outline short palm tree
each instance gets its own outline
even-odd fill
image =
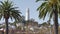
[[[53,16],[54,22],[55,30],[55,34],[58,34],[58,17],[60,14],[60,0],[43,0],[45,1],[41,4],[42,5],[37,8],[37,9],[39,12],[39,18],[41,18],[45,19],[46,15],[48,14],[50,18],[49,18],[50,20]],[[40,1],[41,0],[37,0],[36,2]]]
[[[6,27],[6,34],[8,34],[8,29],[9,31],[8,26],[8,20],[9,18],[17,20],[19,20],[21,16],[20,14],[22,13],[18,11],[20,10],[15,9],[18,7],[14,7],[12,3],[13,2],[11,2],[8,0],[7,0],[3,2],[1,0],[0,3],[0,19],[3,18],[5,19]]]

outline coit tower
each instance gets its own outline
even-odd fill
[[[26,15],[25,20],[28,21],[29,19],[29,8],[26,8]]]

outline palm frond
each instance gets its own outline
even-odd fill
[[[53,10],[50,14],[50,16],[49,21],[53,16]]]
[[[41,1],[49,1],[47,0],[36,0],[36,2]]]
[[[36,2],[40,1],[41,0],[36,0]]]
[[[45,8],[43,10],[39,11],[39,17],[42,18],[43,18],[44,14]]]
[[[2,19],[2,15],[0,13],[0,21]]]
[[[46,2],[42,3],[42,5],[40,7],[39,6],[37,10],[39,10],[39,14],[40,12],[39,17],[40,18],[46,19],[45,18],[47,11],[46,7],[47,3]],[[45,17],[44,15],[45,13]]]
[[[0,1],[1,5],[5,5],[4,2]]]
[[[45,2],[41,4],[42,5],[38,7],[37,10],[38,12],[39,10],[39,18],[43,18],[43,21],[48,13],[49,15],[52,10],[52,7],[51,6],[53,5],[49,4],[51,3]]]
[[[38,7],[37,10],[37,11],[40,10],[45,7],[45,6],[47,2],[45,2],[41,4],[42,5]]]

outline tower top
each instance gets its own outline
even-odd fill
[[[26,8],[26,12],[29,12],[29,8]]]

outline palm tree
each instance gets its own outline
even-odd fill
[[[3,2],[1,0],[0,3],[0,19],[3,18],[5,19],[6,27],[6,34],[8,34],[8,29],[9,31],[8,26],[8,19],[11,18],[11,20],[16,19],[14,20],[19,20],[21,16],[20,14],[22,13],[18,11],[20,10],[15,9],[19,7],[14,7],[12,3],[13,2],[11,2],[8,0],[7,0]]]
[[[58,15],[60,15],[60,0],[43,0],[46,1],[42,3],[41,6],[40,5],[37,9],[39,12],[39,18],[41,18],[45,19],[46,15],[48,14],[50,18],[48,19],[51,19],[53,17],[55,29],[55,34],[58,34]],[[36,2],[40,1],[41,0],[37,0]]]

